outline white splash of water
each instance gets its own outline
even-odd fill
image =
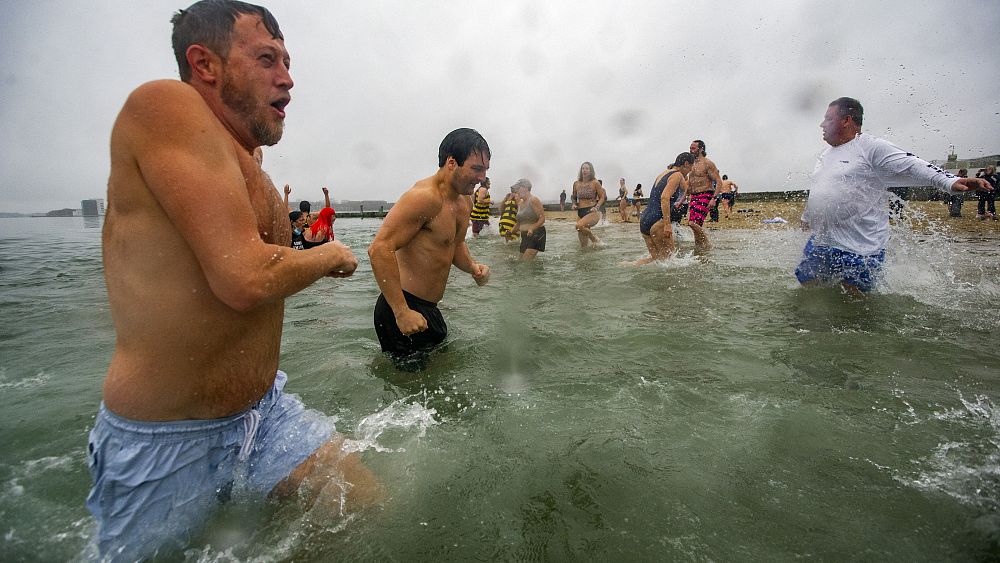
[[[0,390],[11,389],[31,389],[44,386],[48,383],[50,376],[44,372],[40,372],[34,376],[14,381],[8,381],[5,367],[0,372]]]
[[[426,407],[419,404],[406,402],[413,396],[394,401],[382,410],[364,418],[358,423],[354,439],[344,439],[344,450],[348,452],[360,452],[368,450],[373,450],[379,452],[404,452],[406,448],[389,448],[382,445],[377,441],[389,429],[400,429],[411,433],[412,437],[419,438],[425,436],[427,427],[438,424],[434,417],[437,413],[435,409]]]
[[[929,456],[919,463],[926,468],[913,478],[896,477],[902,481],[919,489],[943,493],[965,503],[992,511],[1000,510],[1000,408],[984,395],[977,395],[974,400],[968,400],[959,393],[963,409],[948,409],[932,414],[935,419],[947,421],[963,421],[982,427],[989,435],[985,442],[951,441],[940,443]]]
[[[978,291],[976,280],[969,276],[968,268],[959,263],[957,257],[963,243],[953,240],[948,233],[947,226],[931,218],[916,206],[910,205],[904,208],[891,225],[891,238],[887,249],[883,280],[879,289],[884,292],[906,295],[926,304],[937,306],[949,306]]]
[[[671,269],[684,268],[701,265],[702,261],[692,251],[686,253],[678,252],[665,260],[651,262],[650,265],[664,270]]]

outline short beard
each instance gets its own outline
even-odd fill
[[[262,146],[273,146],[280,140],[283,134],[283,123],[279,122],[275,127],[258,117],[255,103],[246,93],[235,86],[233,81],[224,74],[221,89],[221,98],[223,103],[238,114],[245,117],[252,136]]]

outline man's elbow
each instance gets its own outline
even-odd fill
[[[212,291],[217,299],[230,308],[239,313],[246,313],[264,304],[274,301],[278,294],[279,289],[277,285],[267,272],[259,272],[247,275],[233,275],[218,278],[218,280],[209,282]]]
[[[273,285],[261,280],[228,284],[226,288],[213,290],[221,301],[236,312],[245,313],[273,300],[275,296]]]
[[[370,260],[375,260],[379,255],[382,251],[384,245],[378,241],[373,241],[370,245],[367,250],[368,255]]]

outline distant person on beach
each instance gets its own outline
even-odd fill
[[[173,15],[173,45],[182,80],[156,80],[132,91],[113,126],[107,213],[103,228],[104,273],[117,340],[103,386],[103,400],[88,440],[88,462],[94,482],[86,503],[98,523],[95,539],[101,560],[175,559],[180,556],[220,502],[231,495],[252,499],[292,496],[297,499],[334,498],[345,492],[347,509],[374,498],[376,487],[370,473],[345,449],[331,418],[305,408],[296,396],[283,393],[287,375],[278,370],[285,299],[323,277],[352,276],[358,263],[348,247],[334,241],[314,250],[291,249],[291,224],[281,196],[254,158],[254,148],[279,142],[292,82],[283,36],[274,17],[265,8],[226,0],[199,2]],[[346,507],[330,505],[330,518]]]
[[[566,190],[564,189],[563,189],[560,195],[559,201],[560,205],[560,211],[565,211],[565,205],[567,198]]]
[[[717,167],[707,156],[706,144],[701,140],[693,140],[688,151],[695,156],[695,161],[688,178],[689,191],[688,196],[688,224],[694,235],[696,248],[707,249],[711,247],[703,226],[704,222],[716,200],[716,191],[718,186],[722,181]]]
[[[518,202],[518,211],[516,217],[517,224],[521,237],[520,251],[522,260],[533,260],[539,252],[544,252],[546,244],[545,213],[540,199],[531,193],[532,186],[531,181],[521,178],[511,188],[516,190]]]
[[[490,268],[473,260],[465,241],[471,208],[471,198],[476,186],[485,180],[491,154],[486,140],[474,129],[460,128],[449,133],[440,144],[438,158],[439,169],[434,175],[416,182],[389,211],[368,250],[372,270],[381,292],[374,309],[374,325],[383,351],[398,359],[410,358],[428,351],[445,340],[448,327],[437,305],[444,295],[452,265],[471,275],[477,286],[487,284]]]
[[[472,210],[470,214],[473,236],[477,237],[483,228],[489,225],[490,209],[492,203],[489,190],[490,184],[489,178],[485,178],[482,183],[474,192],[473,197]]]
[[[949,209],[949,217],[954,218],[961,218],[961,211],[965,198],[965,193],[951,193],[946,195],[946,199]],[[968,173],[967,169],[963,168],[957,171],[957,177],[962,178],[968,178]]]
[[[724,218],[729,219],[732,206],[734,204],[736,195],[738,191],[738,186],[733,182],[725,174],[721,176],[722,182],[718,189],[718,200],[719,204],[722,208]]]
[[[687,177],[696,158],[688,152],[678,154],[675,160],[654,182],[647,207],[640,217],[639,224],[640,232],[651,255],[638,261],[635,265],[643,265],[654,261],[668,259],[677,249],[673,239],[673,229],[670,218],[673,210],[680,207],[682,198],[675,197],[678,192],[682,194],[686,191],[688,182]]]
[[[1000,182],[1000,177],[998,177],[995,165],[988,165],[981,175],[977,174],[977,177],[981,178],[987,182],[993,190],[989,192],[978,192],[979,199],[977,207],[977,219],[982,220],[991,219],[997,221],[995,205],[995,197],[996,191]]]
[[[644,196],[641,182],[635,186],[633,193],[633,204],[635,208],[635,213],[638,217],[642,212],[642,204],[641,200]]]
[[[305,218],[302,212],[298,211],[289,212],[289,219],[292,231],[291,247],[297,250],[302,250],[305,248],[304,239],[304,232]]]
[[[501,214],[498,223],[499,234],[508,242],[519,236],[519,232],[516,227],[518,207],[516,188],[512,187],[509,193],[506,195],[501,204]]]
[[[578,215],[578,220],[575,225],[581,247],[586,248],[592,244],[597,246],[600,242],[591,229],[600,221],[600,214],[599,210],[606,200],[606,194],[602,185],[596,180],[593,165],[589,162],[583,162],[579,170],[578,177],[572,187],[572,200]]]
[[[310,226],[304,230],[303,237],[304,245],[306,249],[315,247],[333,241],[335,238],[333,227],[336,217],[335,210],[330,207],[324,207]]]
[[[812,175],[808,199],[802,215],[802,229],[812,232],[795,275],[801,284],[839,283],[850,293],[857,294],[872,291],[880,276],[889,235],[888,196],[886,181],[905,179],[916,185],[932,185],[945,192],[988,191],[991,187],[982,179],[959,178],[899,148],[887,141],[862,132],[863,108],[859,100],[843,97],[831,102],[820,125],[823,132],[823,138],[830,146],[820,155]]]

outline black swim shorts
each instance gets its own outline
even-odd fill
[[[527,231],[522,231],[521,238],[520,248],[519,252],[523,254],[528,249],[534,249],[540,252],[545,252],[546,236],[546,231],[544,226],[541,226],[534,230],[532,235],[529,237]]]
[[[377,335],[383,351],[392,355],[400,357],[408,356],[417,352],[427,351],[444,341],[447,335],[447,326],[440,311],[435,303],[425,300],[403,291],[408,307],[424,316],[428,323],[428,329],[408,336],[400,331],[396,323],[394,313],[381,293],[378,298],[374,310],[374,323]]]

